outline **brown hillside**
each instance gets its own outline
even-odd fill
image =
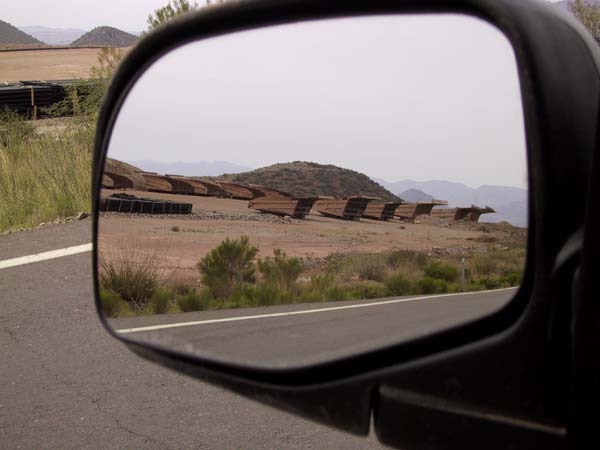
[[[221,178],[240,183],[250,183],[257,184],[287,192],[299,197],[312,196],[333,196],[339,198],[356,195],[374,196],[389,201],[398,201],[397,197],[364,174],[332,165],[325,165],[309,162],[296,161],[291,163],[281,163],[248,172],[233,174],[224,174]]]
[[[86,33],[75,41],[73,41],[71,45],[76,46],[101,46],[124,47],[128,47],[136,43],[137,37],[116,28],[105,26],[100,27],[97,27]]]
[[[0,44],[18,44],[22,45],[33,44],[43,45],[43,43],[31,36],[27,34],[10,24],[1,20],[0,21]]]
[[[116,160],[117,159],[107,158],[105,166],[105,171],[114,173],[127,175],[128,174],[134,174],[142,170],[134,166],[127,163]]]

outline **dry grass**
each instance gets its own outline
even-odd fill
[[[28,123],[18,119],[13,115],[1,111],[0,116],[0,232],[33,227],[56,218],[72,216],[79,212],[91,210],[91,171],[92,145],[94,130],[92,119],[80,118],[58,133],[36,134]]]

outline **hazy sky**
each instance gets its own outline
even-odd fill
[[[0,10],[0,19],[17,26],[36,25],[55,27],[66,27],[82,29],[90,29],[96,26],[108,25],[127,30],[138,31],[146,29],[146,16],[154,10],[166,4],[169,0],[30,0],[2,0],[2,6]],[[206,3],[198,0],[198,4]]]
[[[287,25],[239,33],[187,45],[165,56],[145,73],[126,101],[113,134],[109,156],[126,161],[157,160],[168,162],[181,161],[222,160],[253,167],[288,161],[303,160],[338,165],[391,181],[410,178],[418,180],[439,179],[462,182],[474,187],[484,184],[526,186],[525,147],[520,93],[513,50],[503,34],[481,20],[456,15],[432,16],[385,16],[356,18]]]

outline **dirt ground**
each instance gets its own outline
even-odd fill
[[[87,78],[90,76],[90,70],[92,66],[97,65],[97,55],[99,50],[95,48],[85,48],[81,49],[67,49],[18,51],[0,52],[0,83],[9,83],[24,80],[53,80]]]
[[[249,236],[253,244],[259,248],[258,258],[272,256],[274,248],[281,248],[290,256],[306,258],[322,258],[334,253],[376,253],[396,248],[425,251],[440,249],[449,249],[485,247],[483,237],[490,239],[490,232],[483,223],[459,227],[437,222],[406,223],[395,220],[387,222],[365,219],[358,221],[347,221],[324,217],[313,210],[306,220],[282,219],[274,216],[261,214],[249,209],[247,201],[195,196],[175,195],[128,190],[127,194],[192,203],[196,218],[183,216],[135,215],[108,213],[102,215],[100,220],[99,241],[101,252],[112,258],[125,248],[156,252],[156,257],[163,259],[162,265],[166,271],[172,271],[177,278],[197,277],[195,266],[198,260],[226,238],[237,238],[244,234]],[[211,218],[197,218],[206,212]]]

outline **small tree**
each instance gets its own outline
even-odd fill
[[[153,14],[149,14],[147,19],[148,31],[150,31],[158,27],[172,19],[182,14],[190,12],[199,8],[196,2],[192,3],[187,0],[173,0],[173,2],[169,1],[167,5],[155,10]]]
[[[569,0],[568,7],[573,14],[590,32],[597,40],[600,39],[600,6],[593,0]]]
[[[236,289],[242,289],[246,283],[255,283],[255,267],[252,261],[259,249],[250,245],[248,236],[243,235],[238,239],[231,239],[227,238],[197,263],[197,268],[200,272],[202,276],[202,281],[205,286],[209,287],[216,297],[224,300],[230,296]]]

